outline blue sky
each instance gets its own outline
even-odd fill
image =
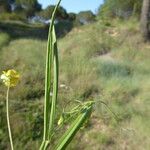
[[[103,3],[103,0],[62,0],[61,5],[62,6],[68,11],[66,12],[72,12],[79,13],[77,12],[87,10],[91,10],[95,13],[98,8],[100,5],[101,4]],[[43,8],[44,8],[49,5],[51,4],[55,4],[56,2],[56,0],[38,0],[41,5],[42,3]]]

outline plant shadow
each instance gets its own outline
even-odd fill
[[[48,35],[49,25],[39,24],[37,25],[31,24],[20,22],[0,22],[0,32],[4,32],[8,34],[9,34],[10,38],[12,39],[25,38],[34,39],[47,40]],[[73,27],[73,23],[68,21],[60,21],[55,25],[56,27],[56,33],[58,38],[63,37],[69,32],[70,32]]]

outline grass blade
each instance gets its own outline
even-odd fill
[[[52,30],[53,34],[53,44],[54,60],[54,73],[53,71],[54,75],[53,88],[53,93],[51,105],[50,121],[49,124],[49,139],[50,139],[53,133],[54,126],[55,116],[56,106],[58,91],[58,78],[59,70],[58,55],[57,42],[56,38],[55,29],[53,25],[53,32]]]
[[[62,150],[66,148],[67,146],[71,141],[75,135],[81,127],[88,117],[91,112],[93,104],[90,105],[82,110],[82,111],[77,117],[73,123],[72,123],[70,127],[64,134],[60,139],[58,143],[54,149],[55,150]]]
[[[45,81],[45,94],[44,111],[44,130],[43,141],[41,145],[41,150],[47,148],[44,148],[50,140],[50,135],[52,132],[55,115],[56,101],[57,97],[58,81],[58,63],[57,50],[54,49],[57,49],[56,37],[55,33],[54,24],[55,15],[61,1],[62,0],[59,0],[54,10],[52,15],[51,20],[48,36],[47,49],[46,60],[46,64]],[[52,89],[51,82],[52,84],[52,70],[53,60],[54,62],[54,75],[53,92],[55,93],[53,97],[54,98],[51,98],[50,93]],[[52,116],[52,120],[51,118]]]

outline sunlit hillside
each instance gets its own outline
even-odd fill
[[[149,104],[150,90],[150,47],[149,43],[143,43],[139,30],[139,22],[135,19],[130,19],[127,21],[117,19],[112,21],[102,21],[100,20],[95,23],[74,28],[67,34],[58,40],[60,63],[59,97],[58,118],[63,108],[67,109],[77,100],[83,101],[92,100],[96,101],[95,110],[90,120],[80,131],[71,143],[67,150],[126,150],[149,150],[150,144],[149,134],[150,132],[149,124],[150,110]],[[14,137],[15,149],[24,150],[22,149],[30,150],[38,148],[42,138],[43,118],[44,78],[47,35],[44,31],[43,27],[38,27],[40,34],[29,34],[32,27],[22,28],[27,31],[25,36],[12,36],[8,26],[7,30],[1,30],[0,35],[0,71],[12,68],[18,70],[21,74],[21,80],[18,86],[11,90],[10,99],[10,114],[13,136]],[[0,149],[9,149],[9,140],[7,134],[7,130],[5,114],[5,88],[0,82]],[[102,101],[104,102],[111,108],[112,112],[99,102]],[[117,114],[115,117],[113,113]]]

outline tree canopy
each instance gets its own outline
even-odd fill
[[[41,10],[41,6],[38,2],[37,0],[15,0],[16,5],[17,5],[16,9],[18,10],[19,8],[19,10],[24,12],[27,17],[33,16],[35,13],[36,12]]]
[[[11,10],[11,8],[9,4],[8,0],[0,0],[0,13],[6,12],[10,12]]]
[[[82,24],[85,24],[95,21],[95,15],[91,12],[93,11],[82,11],[78,13],[76,19],[80,21],[79,22]]]
[[[48,7],[41,11],[38,15],[39,15],[44,18],[47,19],[49,19],[50,18],[55,7],[55,5],[49,5]],[[57,19],[67,19],[68,17],[67,11],[61,6],[60,6],[57,11],[56,16]]]
[[[141,13],[141,9],[142,3],[143,0],[104,0],[104,4],[100,6],[98,11],[98,15],[104,17],[124,17],[122,18],[127,17],[133,15],[139,15]]]

